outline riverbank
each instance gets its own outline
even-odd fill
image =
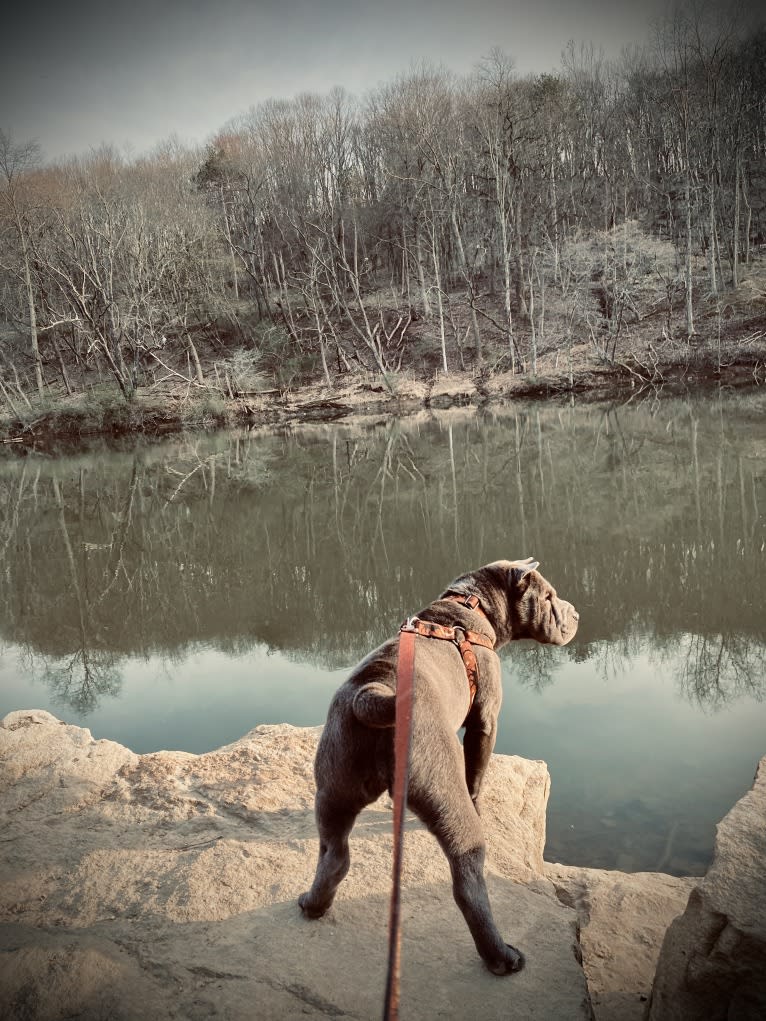
[[[45,399],[30,399],[26,408],[0,418],[0,445],[9,452],[76,443],[93,437],[160,436],[178,432],[241,426],[254,427],[302,421],[331,421],[366,415],[400,416],[425,409],[499,405],[523,398],[631,401],[716,388],[751,388],[766,384],[766,314],[732,324],[722,344],[717,336],[659,350],[651,342],[613,364],[594,359],[588,345],[572,348],[571,357],[553,353],[541,358],[537,375],[483,371],[433,375],[429,380],[418,379],[411,371],[380,376],[361,372],[340,377],[333,384],[309,383],[293,388],[238,391],[231,384],[221,390],[176,377],[153,386],[139,387],[128,402],[114,388],[101,383],[70,394],[51,388]]]
[[[385,937],[390,867],[390,809],[385,797],[361,814],[352,836],[352,867],[329,914],[317,923],[303,920],[295,902],[313,875],[318,843],[312,813],[312,764],[319,728],[260,726],[234,743],[204,755],[165,751],[141,756],[36,709],[8,714],[0,723],[0,789],[4,814],[4,852],[0,886],[0,994],[9,1020],[42,1021],[73,1015],[89,1019],[248,1017],[277,1018],[344,1016],[357,1019],[379,1017],[385,969]],[[747,1019],[763,1008],[764,896],[762,861],[766,814],[766,761],[753,786],[719,827],[715,861],[704,880],[556,866],[542,860],[550,778],[544,762],[495,755],[482,794],[482,818],[488,842],[487,880],[499,925],[528,956],[523,973],[500,981],[483,968],[451,897],[449,871],[431,836],[412,819],[407,828],[404,878],[403,1007],[411,1017],[505,1017],[510,995],[519,1017],[637,1021],[644,1016],[658,959],[660,966],[650,1017],[674,1018],[673,1002],[687,1004],[686,1021],[708,1015],[696,1012],[686,973],[704,966],[710,978],[706,999],[746,1010],[735,1015]],[[709,917],[727,934],[709,954]]]

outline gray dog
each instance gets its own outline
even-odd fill
[[[408,805],[437,838],[450,864],[455,901],[464,915],[479,954],[492,972],[501,975],[519,971],[525,962],[522,953],[504,942],[493,920],[483,873],[485,844],[476,802],[494,744],[502,695],[500,662],[494,650],[516,639],[532,639],[545,644],[565,645],[575,636],[579,616],[571,604],[558,598],[552,586],[535,569],[540,565],[531,559],[519,561],[497,561],[458,578],[413,620],[424,623],[416,640],[416,656]],[[393,739],[398,639],[391,639],[367,656],[334,695],[315,759],[316,794],[315,811],[320,840],[319,860],[312,888],[299,898],[300,907],[309,919],[325,914],[350,864],[348,837],[358,813],[392,787],[394,767]],[[473,633],[476,671],[471,671],[459,647]],[[452,640],[435,640],[446,632],[457,636]],[[462,750],[456,733],[465,726]],[[423,635],[429,627],[439,634]]]

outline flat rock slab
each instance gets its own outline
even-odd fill
[[[0,1007],[8,1019],[88,1019],[381,1017],[391,861],[391,813],[384,798],[362,814],[352,835],[352,868],[328,916],[314,923],[303,919],[295,901],[313,877],[318,845],[313,820],[313,759],[319,728],[259,727],[234,744],[205,755],[168,752],[139,756],[112,742],[94,741],[87,730],[63,724],[48,713],[34,711],[11,714],[0,723],[0,806],[3,811],[0,886]],[[406,839],[403,904],[402,1020],[457,1017],[571,1019],[592,1017],[586,982],[579,958],[577,913],[554,897],[541,877],[548,776],[544,763],[496,755],[491,766],[482,810],[490,852],[488,884],[500,930],[527,954],[527,968],[519,975],[499,979],[485,971],[452,896],[448,866],[434,839],[411,818]]]
[[[546,876],[553,883],[559,900],[577,909],[581,927],[580,940],[585,970],[596,1021],[640,1021],[644,1018],[662,941],[668,926],[684,909],[690,893],[700,880],[689,877],[682,878],[656,873],[634,873],[546,864]]]
[[[116,919],[77,931],[38,931],[22,925],[0,927],[2,995],[9,1018],[192,1018],[263,1019],[319,1017],[380,1018],[382,1011],[386,953],[385,940],[387,904],[382,897],[342,901],[326,918],[314,924],[299,918],[294,901],[279,903],[216,922],[173,925],[161,921]],[[489,885],[500,920],[512,919],[514,934],[529,954],[529,965],[522,974],[501,980],[482,968],[445,884],[407,890],[405,894],[401,1018],[535,1017],[566,1020],[591,1017],[585,982],[573,952],[573,925],[548,899],[497,879]]]

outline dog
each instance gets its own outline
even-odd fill
[[[551,584],[537,571],[539,563],[531,558],[515,561],[499,560],[455,579],[439,597],[409,620],[417,622],[413,715],[407,804],[437,839],[450,864],[454,898],[464,917],[479,953],[489,970],[498,976],[520,971],[524,964],[523,953],[502,939],[492,915],[484,875],[485,842],[476,802],[495,741],[502,691],[500,662],[495,650],[516,639],[533,639],[544,644],[565,645],[576,635],[579,616],[573,605],[559,598]],[[320,840],[319,859],[312,887],[298,898],[303,915],[312,919],[325,915],[350,864],[348,837],[359,812],[392,787],[394,771],[394,730],[398,637],[385,642],[357,665],[332,700],[315,759],[315,815]],[[472,635],[475,672],[473,682],[459,643]],[[432,640],[429,629],[438,637],[455,634],[453,641]],[[457,732],[464,725],[462,750]]]

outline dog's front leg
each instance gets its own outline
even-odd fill
[[[480,725],[473,727],[468,723],[464,736],[463,745],[466,780],[468,790],[475,807],[477,807],[477,801],[482,783],[496,739],[496,724],[488,732]]]

